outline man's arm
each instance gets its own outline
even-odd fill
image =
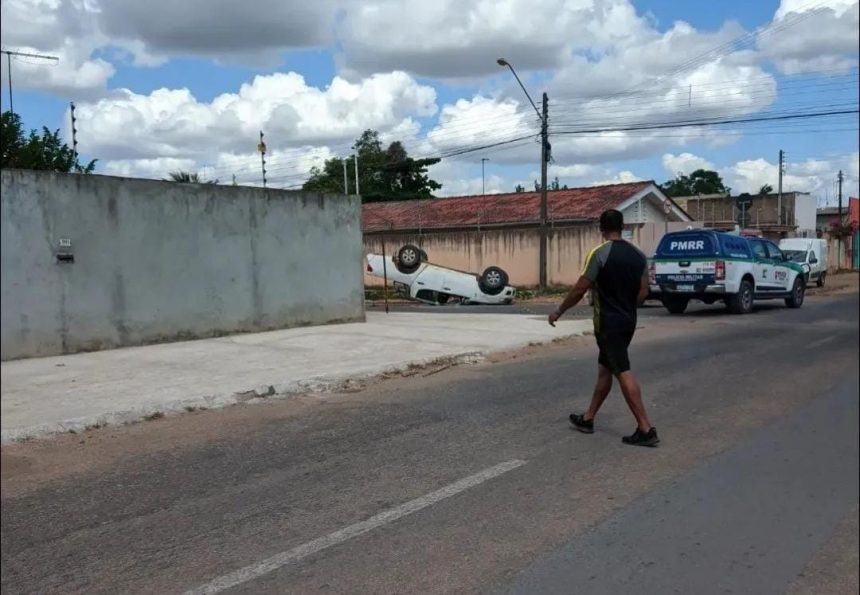
[[[578,304],[584,296],[592,287],[592,282],[584,276],[581,276],[565,298],[563,302],[556,311],[549,315],[549,324],[555,327],[555,322],[568,310]]]
[[[605,242],[590,251],[586,259],[585,265],[582,274],[574,286],[570,291],[558,309],[550,315],[548,321],[551,326],[555,326],[555,322],[562,316],[564,312],[574,306],[580,301],[587,291],[591,289],[596,282],[600,270],[602,266],[600,251],[606,247],[609,242]]]

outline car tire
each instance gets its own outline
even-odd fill
[[[689,298],[670,297],[666,297],[662,300],[664,306],[670,314],[677,315],[683,314],[687,309],[689,302]]]
[[[826,274],[827,273],[821,273],[821,274],[818,279],[817,278],[816,284],[818,288],[823,288],[825,284]]]
[[[436,296],[436,301],[439,305],[443,305],[447,304],[450,298],[451,297],[447,294],[443,293],[437,293]]]
[[[754,292],[753,285],[747,280],[742,280],[738,293],[731,295],[726,302],[731,313],[736,314],[747,314],[751,312],[753,308],[754,298]]]
[[[399,272],[406,274],[410,274],[416,271],[419,267],[422,261],[427,259],[422,257],[422,255],[426,257],[426,253],[416,246],[411,244],[407,244],[398,249],[395,260],[395,264]]]
[[[801,307],[803,305],[805,294],[805,285],[800,277],[795,279],[790,296],[784,300],[787,307],[796,309]]]
[[[480,278],[480,287],[483,292],[489,295],[496,295],[502,292],[508,284],[509,280],[508,274],[499,267],[491,266],[484,270]]]

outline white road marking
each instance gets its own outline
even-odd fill
[[[835,336],[830,336],[807,344],[807,348],[811,348],[810,349],[818,347],[835,340],[838,338]]]
[[[184,595],[212,595],[246,582],[253,580],[287,565],[385,525],[411,514],[503,474],[524,465],[527,461],[511,460],[484,470],[448,485],[438,490],[390,509],[365,520],[266,559],[217,578],[203,585],[188,591]]]

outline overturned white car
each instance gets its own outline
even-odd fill
[[[404,296],[427,303],[444,304],[453,299],[465,304],[509,304],[513,301],[515,289],[508,285],[508,274],[496,266],[489,267],[480,275],[460,271],[428,263],[427,253],[413,245],[404,245],[391,257],[384,258],[377,254],[367,254],[367,272],[372,276],[381,278],[385,276],[392,281],[396,290]]]

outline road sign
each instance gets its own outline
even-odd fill
[[[749,193],[743,193],[736,198],[736,205],[739,210],[743,212],[748,210],[752,204],[753,198]]]

